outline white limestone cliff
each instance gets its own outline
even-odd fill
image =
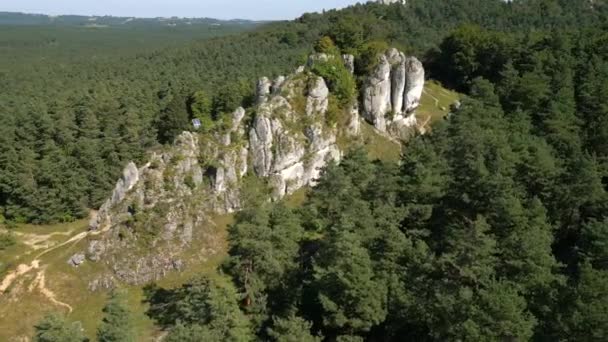
[[[408,57],[395,49],[389,49],[386,53],[378,57],[378,62],[373,72],[368,78],[363,89],[362,94],[362,116],[378,130],[399,138],[408,134],[405,132],[416,125],[416,119],[412,112],[418,107],[424,86],[425,74],[422,64],[416,57]]]
[[[265,181],[271,190],[270,199],[278,200],[305,186],[314,186],[325,166],[330,162],[339,161],[343,153],[337,141],[355,141],[361,130],[362,117],[382,132],[395,137],[400,137],[417,123],[411,112],[418,105],[424,82],[424,70],[421,63],[414,57],[407,57],[396,49],[391,49],[379,57],[379,62],[373,73],[369,76],[362,91],[361,106],[355,101],[350,108],[343,108],[345,116],[340,124],[329,124],[330,92],[325,80],[303,66],[290,76],[279,76],[272,81],[264,76],[256,84],[256,103],[251,109],[238,108],[232,113],[229,124],[211,133],[203,134],[184,132],[177,137],[173,145],[151,152],[147,163],[138,168],[133,162],[127,165],[111,196],[91,221],[89,229],[98,231],[97,238],[90,241],[86,255],[89,260],[107,264],[112,273],[105,278],[96,280],[95,284],[109,284],[111,279],[140,284],[162,278],[168,271],[180,269],[184,264],[179,255],[187,247],[194,236],[202,236],[203,243],[201,252],[208,256],[218,252],[217,234],[213,232],[211,218],[214,214],[230,213],[241,209],[243,179],[248,176],[257,177]],[[309,58],[308,67],[336,57],[316,53]],[[347,70],[354,71],[354,56],[341,56]],[[139,244],[143,237],[150,240],[144,245]]]

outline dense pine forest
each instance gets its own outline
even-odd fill
[[[580,32],[587,39],[584,28],[599,29],[606,23],[603,2],[571,1],[519,1],[507,4],[500,1],[477,0],[441,2],[417,0],[407,6],[357,5],[341,11],[330,11],[323,14],[305,14],[296,21],[270,24],[249,33],[205,40],[182,47],[171,47],[148,53],[98,60],[90,57],[84,49],[74,49],[85,58],[67,60],[49,52],[49,57],[36,62],[11,58],[2,59],[0,85],[1,140],[0,207],[6,220],[18,222],[53,222],[70,220],[85,216],[88,209],[97,207],[107,195],[124,164],[130,160],[140,160],[147,150],[170,139],[172,127],[186,128],[189,97],[201,89],[215,102],[214,111],[220,113],[230,111],[250,97],[255,79],[261,75],[272,76],[289,71],[302,62],[320,36],[329,35],[346,51],[361,55],[383,42],[415,54],[433,54],[448,32],[465,23],[516,35],[530,34],[528,40],[552,30]],[[485,55],[483,69],[502,61]],[[43,51],[53,51],[54,47],[50,44]]]
[[[338,164],[331,164],[300,206],[268,202],[261,187],[248,201],[228,231],[228,256],[216,273],[201,275],[175,289],[146,286],[147,315],[166,331],[165,341],[607,341],[608,329],[608,3],[597,0],[456,0],[452,1],[408,0],[406,5],[359,4],[343,10],[304,15],[293,22],[270,23],[244,33],[232,34],[150,52],[99,59],[71,59],[69,64],[48,60],[20,66],[17,60],[2,60],[0,84],[0,211],[8,223],[71,221],[98,207],[107,196],[124,164],[168,143],[202,111],[215,122],[239,106],[251,104],[256,77],[281,75],[304,63],[307,54],[331,41],[340,52],[356,55],[355,76],[360,76],[373,67],[379,53],[392,45],[421,57],[431,78],[465,95],[445,120],[434,125],[429,133],[405,141],[400,163],[369,159],[366,152],[356,147]],[[118,291],[109,299],[97,336],[100,341],[135,341],[125,297]],[[36,325],[36,341],[84,341],[82,328],[52,314]]]

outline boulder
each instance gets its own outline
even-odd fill
[[[270,80],[266,77],[262,77],[262,78],[258,80],[256,88],[256,99],[257,103],[261,103],[265,101],[267,97],[271,92],[271,88],[272,84]]]
[[[329,94],[329,90],[323,78],[317,77],[312,83],[308,91],[307,101],[306,106],[306,115],[310,116],[316,113],[323,115],[325,114],[328,108],[329,101],[328,98]]]
[[[342,58],[345,66],[350,73],[353,74],[355,69],[355,59],[353,55],[348,54],[344,54],[343,56],[342,54]]]
[[[69,264],[74,267],[78,267],[79,266],[85,262],[86,258],[84,253],[76,253],[78,254],[74,254],[68,261],[68,265]]]

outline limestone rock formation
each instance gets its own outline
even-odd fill
[[[393,3],[406,4],[407,0],[377,0],[378,3],[386,5],[393,4]]]
[[[252,166],[256,174],[261,177],[268,177],[273,199],[278,199],[297,190],[303,186],[313,184],[318,177],[321,168],[326,165],[328,160],[336,160],[340,158],[340,153],[336,143],[337,130],[325,129],[325,115],[327,111],[329,100],[329,91],[323,79],[316,76],[308,76],[304,79],[295,77],[286,81],[281,91],[282,95],[276,95],[258,107],[255,119],[249,133],[249,141]],[[299,108],[293,108],[299,103],[305,103],[304,113],[299,112]],[[326,60],[327,55],[317,55],[310,60]]]
[[[86,257],[84,253],[78,253],[74,255],[69,259],[68,264],[69,264],[74,267],[77,267],[84,263],[86,259]]]
[[[408,57],[405,66],[405,71],[407,79],[406,81],[405,96],[405,112],[408,113],[413,111],[419,106],[424,86],[425,78],[425,71],[421,62],[416,57]]]
[[[271,88],[272,84],[270,80],[266,77],[262,77],[258,82],[256,88],[257,99],[257,103],[262,103],[271,92]]]
[[[143,283],[163,277],[166,273],[184,266],[180,255],[195,237],[203,240],[202,251],[207,257],[217,252],[220,244],[214,234],[210,217],[216,213],[229,213],[241,208],[241,186],[247,173],[265,179],[271,190],[272,199],[279,199],[307,185],[314,185],[323,167],[330,161],[339,160],[342,154],[337,144],[339,135],[352,136],[359,133],[357,106],[352,109],[349,127],[328,126],[326,122],[330,98],[329,90],[324,79],[304,70],[287,77],[278,77],[272,82],[267,78],[260,79],[256,87],[257,104],[248,112],[242,107],[232,113],[230,125],[217,131],[203,135],[186,131],[178,136],[172,146],[151,152],[147,163],[138,168],[133,162],[128,164],[112,195],[91,221],[89,229],[101,232],[89,244],[85,254],[89,260],[106,264],[116,280],[132,283]],[[90,286],[97,288],[101,280]],[[332,58],[325,55],[317,58]]]
[[[386,115],[391,109],[390,105],[391,91],[391,66],[386,55],[382,55],[376,68],[373,73],[369,77],[363,91],[363,115],[366,120],[373,125],[380,131],[386,131]]]
[[[380,56],[376,67],[365,83],[362,98],[363,109],[362,116],[378,130],[389,134],[398,138],[402,138],[408,134],[408,130],[416,125],[416,119],[412,112],[418,107],[423,90],[425,73],[421,62],[415,57],[408,57],[395,49],[389,49],[386,53]]]
[[[157,280],[170,272],[187,266],[182,255],[196,238],[199,258],[208,258],[221,251],[222,242],[211,219],[213,215],[234,212],[242,207],[242,190],[245,177],[257,177],[263,179],[271,190],[271,199],[277,200],[307,185],[315,185],[323,167],[341,158],[342,151],[337,141],[355,141],[361,130],[361,116],[383,133],[398,136],[415,124],[415,116],[407,114],[418,104],[424,80],[424,70],[419,61],[393,49],[380,57],[377,67],[369,77],[362,92],[361,109],[358,102],[343,110],[340,124],[330,120],[332,95],[324,79],[310,72],[310,67],[317,63],[340,57],[323,54],[311,55],[306,67],[301,67],[289,77],[279,76],[271,82],[269,78],[261,77],[256,86],[256,103],[251,109],[237,108],[229,118],[229,122],[207,134],[184,132],[175,139],[174,144],[151,152],[146,163],[138,168],[133,162],[127,165],[111,196],[90,222],[89,229],[95,231],[85,252],[87,260],[105,264],[109,272],[90,283],[92,289],[109,287],[116,281],[139,284]],[[354,56],[344,55],[342,59],[349,70],[354,71]]]
[[[352,55],[348,54],[344,54],[343,56],[342,54],[343,61],[347,69],[351,74],[354,73],[355,69],[355,57]]]

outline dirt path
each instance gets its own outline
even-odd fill
[[[45,270],[41,270],[37,275],[34,281],[30,285],[28,290],[31,292],[35,289],[39,290],[41,294],[55,305],[65,307],[70,314],[74,309],[68,304],[64,302],[59,301],[56,296],[54,292],[47,288],[46,285]]]
[[[27,273],[33,269],[39,269],[39,260],[34,260],[30,265],[22,264],[18,266],[16,270],[9,272],[0,285],[0,294],[3,294],[6,290],[12,283],[15,279]]]
[[[67,236],[71,235],[73,231],[71,230],[66,232],[58,232],[47,234],[40,235],[36,234],[17,232],[12,233],[20,238],[20,242],[35,250],[38,250],[43,248],[47,248],[50,246],[42,244],[49,241],[52,237],[57,236]]]
[[[431,116],[428,116],[424,123],[420,124],[418,129],[421,133],[422,134],[426,134],[427,130],[427,126],[431,119]]]
[[[439,99],[427,92],[426,89],[423,89],[424,94],[425,94],[432,98],[435,102],[435,105],[438,109],[439,107]]]
[[[15,270],[8,273],[4,278],[0,284],[0,295],[2,295],[18,277],[22,276],[32,270],[39,269],[41,262],[40,258],[46,254],[70,244],[75,244],[89,236],[95,236],[108,231],[110,227],[106,225],[102,230],[92,231],[86,231],[79,233],[65,241],[52,247],[49,247],[34,257],[34,260],[29,264],[20,264]],[[48,238],[55,235],[69,235],[71,231],[66,234],[62,232],[47,234]]]

